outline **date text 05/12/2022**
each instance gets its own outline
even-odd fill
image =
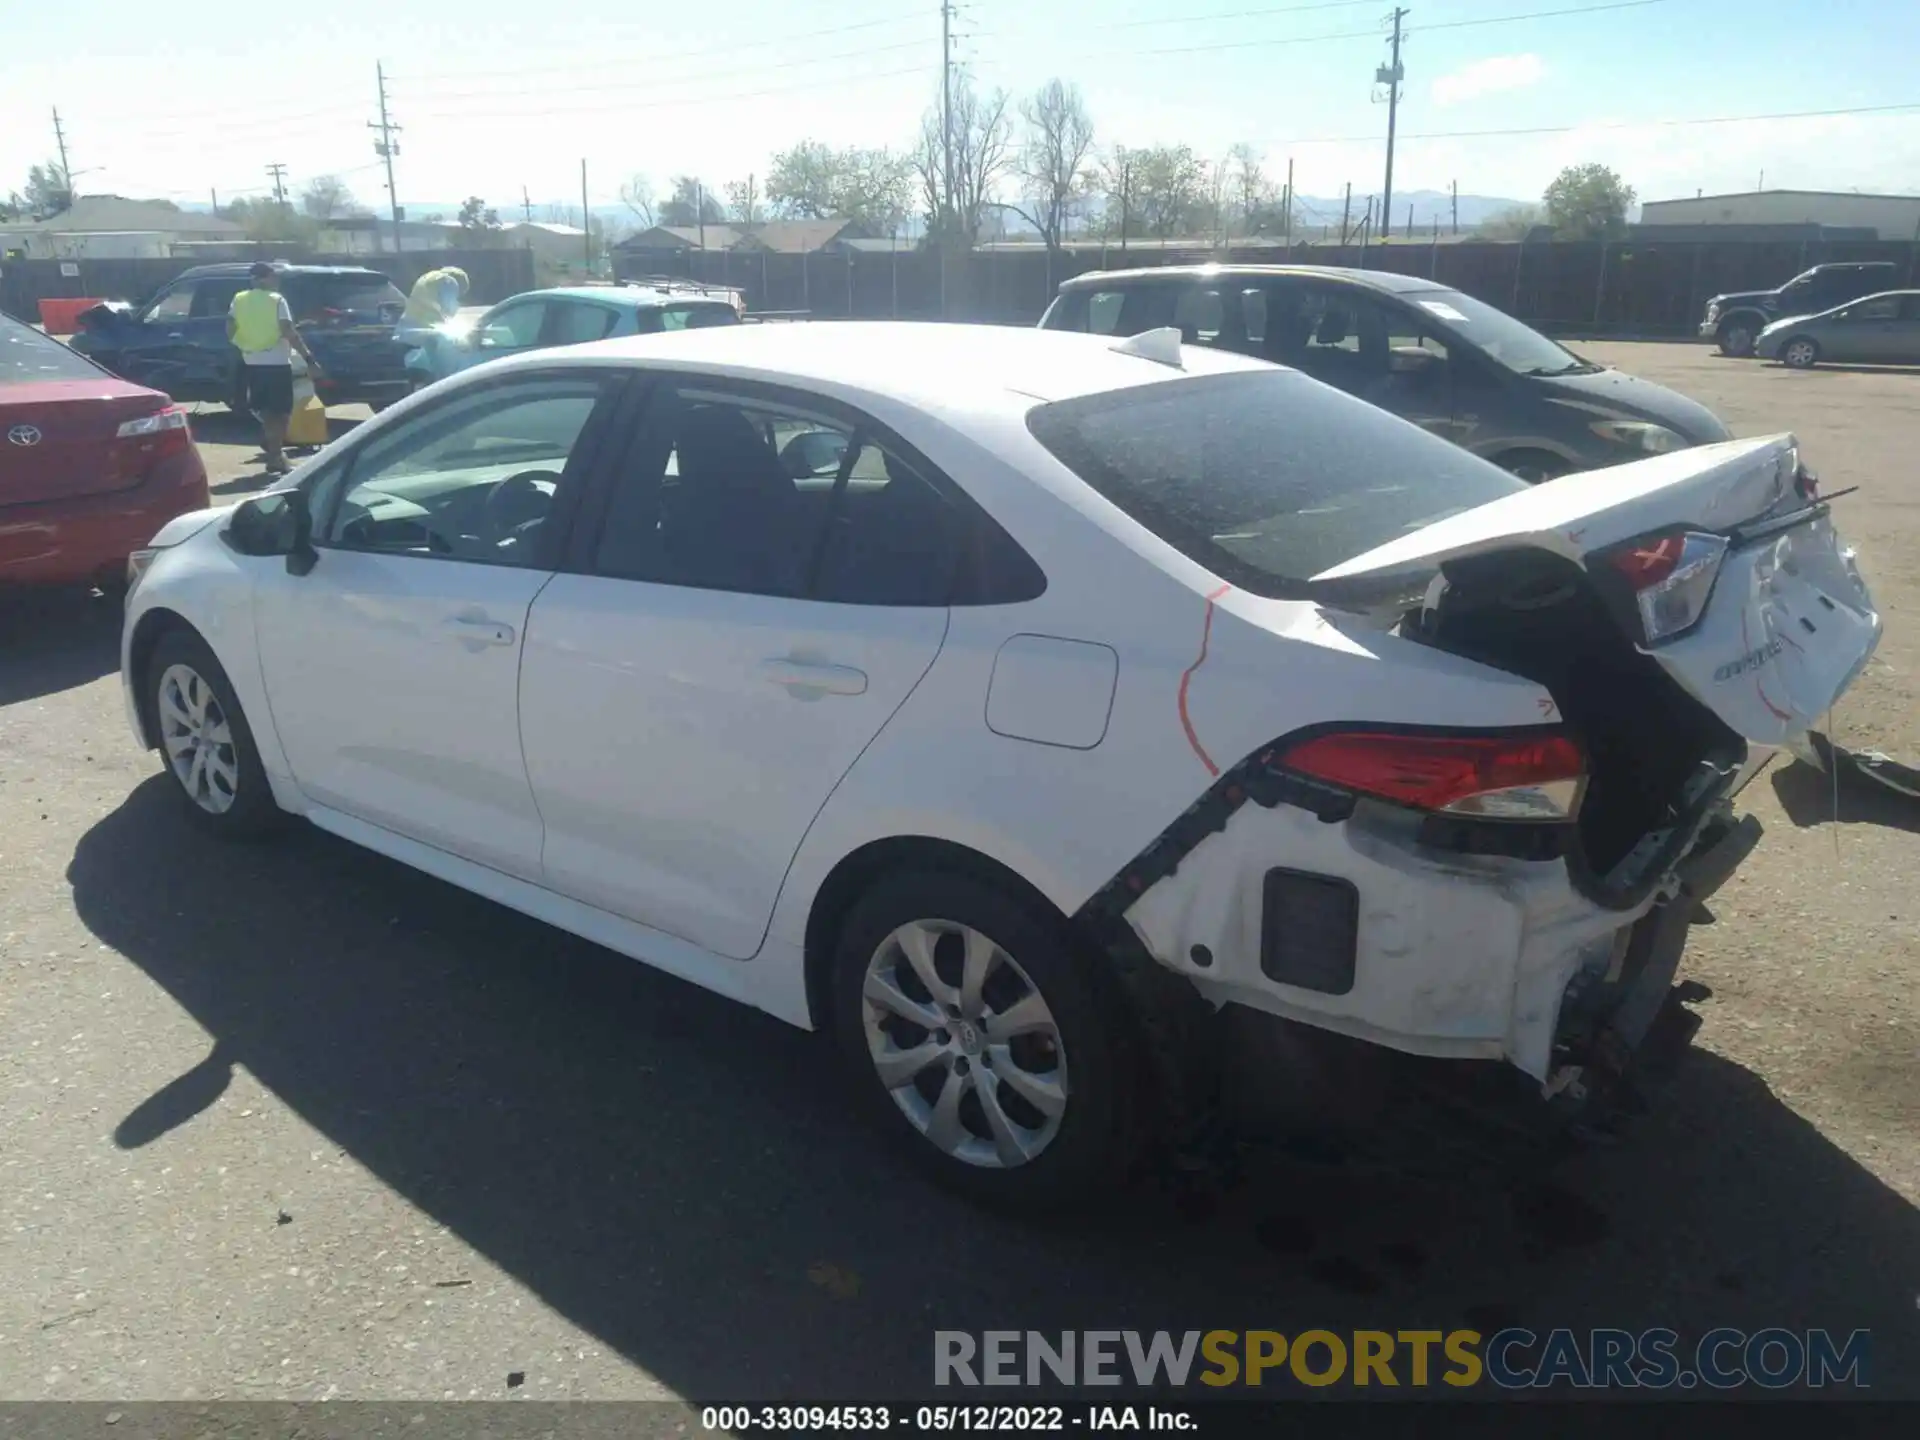
[[[1201,1426],[1192,1411],[1164,1405],[1003,1405],[979,1404],[898,1406],[880,1404],[824,1406],[784,1405],[762,1406],[708,1406],[700,1412],[703,1431],[742,1434],[758,1431],[783,1434],[823,1431],[885,1432],[896,1429],[916,1433],[1042,1433],[1128,1431],[1169,1433],[1196,1432]]]

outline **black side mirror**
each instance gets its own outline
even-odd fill
[[[310,572],[318,557],[311,540],[311,517],[306,495],[300,490],[273,491],[246,500],[236,509],[226,532],[227,543],[240,554],[259,557],[285,556],[288,572],[297,576]]]

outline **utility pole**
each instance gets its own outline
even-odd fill
[[[1291,259],[1291,233],[1294,203],[1294,159],[1290,156],[1288,160],[1287,178],[1283,194],[1283,230],[1286,246],[1286,258]]]
[[[943,62],[942,67],[942,134],[943,144],[942,203],[951,216],[953,209],[953,130],[951,94],[952,56],[951,23],[954,8],[950,0],[942,0],[941,9]]]
[[[284,189],[285,165],[276,161],[265,168],[272,179],[276,204],[284,209],[287,203]]]
[[[1400,59],[1402,39],[1402,21],[1411,12],[1397,6],[1392,13],[1391,63],[1377,71],[1376,82],[1387,84],[1389,112],[1385,169],[1381,210],[1384,234],[1390,228],[1398,96],[1404,74]]]
[[[583,245],[587,273],[590,278],[593,273],[593,254],[591,220],[588,202],[587,162],[584,156],[581,162],[582,215],[584,238]]]
[[[1456,235],[1459,233],[1458,207],[1458,183],[1456,178],[1450,183],[1451,201],[1451,223],[1452,233]]]
[[[219,211],[217,196],[217,189],[210,188],[210,199],[211,211],[217,218]]]
[[[528,193],[526,186],[523,183],[523,217],[526,222],[531,223],[532,219],[532,210]]]
[[[73,198],[72,173],[62,123],[56,106],[52,110],[52,117],[61,164],[62,186],[67,195],[69,207]]]
[[[1346,183],[1343,202],[1341,247],[1345,248],[1348,242],[1350,232],[1349,228],[1351,201],[1351,181]]]
[[[369,128],[380,132],[380,138],[374,144],[375,153],[384,159],[386,177],[390,200],[395,254],[401,253],[402,245],[401,229],[402,211],[398,201],[394,175],[393,159],[400,149],[392,136],[402,128],[390,121],[387,105],[383,64],[376,63],[380,119],[376,122],[368,122]]]

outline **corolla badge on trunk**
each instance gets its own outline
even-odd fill
[[[42,438],[42,431],[32,424],[19,424],[10,428],[7,435],[8,442],[18,446],[27,447],[38,445]]]

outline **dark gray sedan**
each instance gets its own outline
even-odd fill
[[[1920,364],[1920,290],[1880,292],[1817,314],[1778,321],[1764,329],[1756,342],[1756,354],[1795,368],[1809,368],[1821,362],[1860,362],[1882,364]]]

